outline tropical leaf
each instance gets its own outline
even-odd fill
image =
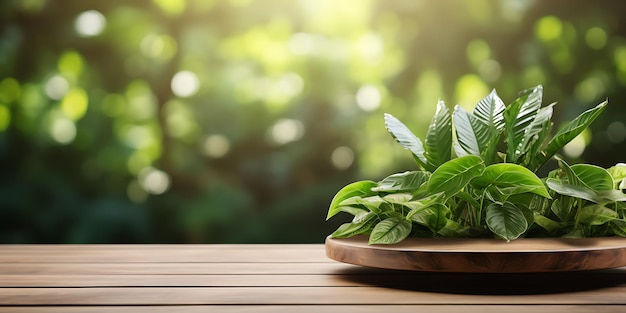
[[[523,91],[520,97],[508,106],[503,114],[505,122],[505,129],[507,148],[507,159],[514,163],[519,156],[523,154],[520,146],[524,140],[525,134],[528,128],[533,122],[541,105],[543,89],[541,84],[533,88]]]
[[[538,159],[535,157],[543,147],[544,144],[549,136],[553,126],[551,119],[553,112],[553,107],[556,103],[553,103],[548,106],[540,109],[537,113],[535,119],[529,128],[534,129],[540,124],[541,129],[532,137],[524,137],[520,151],[524,151],[523,161],[517,163],[523,165],[536,172],[539,168],[538,163]]]
[[[496,152],[496,146],[499,140],[501,133],[505,126],[503,114],[505,110],[505,106],[503,102],[498,96],[494,88],[489,95],[479,101],[473,111],[470,121],[475,135],[481,151],[481,156],[489,163],[493,162]]]
[[[332,200],[329,208],[327,216],[327,220],[341,211],[339,207],[341,202],[345,200],[356,196],[361,197],[365,197],[370,196],[375,194],[372,190],[372,188],[376,187],[378,184],[372,181],[366,180],[368,181],[360,181],[349,184],[338,191]]]
[[[473,118],[470,114],[461,107],[457,105],[453,113],[453,119],[458,147],[455,143],[455,150],[458,156],[461,156],[465,154],[480,156],[481,154],[481,150],[472,125],[471,121]],[[463,153],[459,153],[459,146]]]
[[[584,112],[573,120],[565,125],[549,142],[545,150],[536,156],[540,160],[539,165],[539,168],[552,157],[555,153],[572,140],[591,124],[605,109],[608,101],[604,101],[597,106]]]
[[[595,204],[581,208],[578,213],[578,221],[581,223],[591,225],[600,225],[604,224],[609,221],[618,219],[618,213],[602,205]]]
[[[614,186],[613,178],[608,171],[598,166],[587,164],[576,164],[571,166],[571,169],[576,175],[584,184],[587,187],[595,191],[599,191],[612,190]]]
[[[440,166],[432,175],[428,184],[428,191],[432,193],[444,192],[447,198],[451,197],[461,190],[474,178],[482,174],[485,168],[484,164],[481,158],[476,156],[465,156],[448,161]]]
[[[406,171],[408,172],[394,174],[389,176],[385,178],[379,182],[377,187],[372,188],[372,191],[379,192],[393,192],[414,191],[418,189],[423,184],[427,182],[431,175],[431,173],[422,171]]]
[[[450,113],[444,102],[440,100],[437,105],[437,110],[429,126],[425,142],[425,157],[427,161],[426,165],[426,169],[432,172],[439,166],[447,161],[451,159],[452,131],[452,122]]]
[[[371,232],[369,239],[369,244],[392,244],[397,243],[403,240],[410,234],[412,226],[410,221],[406,219],[399,217],[390,217],[378,223]]]
[[[505,106],[503,102],[499,97],[495,89],[494,88],[489,95],[479,101],[474,109],[473,114],[474,118],[482,124],[484,128],[478,132],[484,132],[493,133],[494,131],[499,132],[504,128],[505,124],[503,114],[505,110]],[[489,137],[492,134],[490,134],[485,137]],[[483,142],[489,141],[488,139]]]
[[[504,204],[499,204],[493,203],[486,207],[486,221],[487,225],[492,232],[498,236],[508,241],[513,240],[517,238],[526,231],[529,226],[526,218],[521,210],[513,204],[509,202],[505,202]]]
[[[427,160],[424,154],[425,152],[423,145],[420,139],[411,132],[408,127],[392,115],[385,112],[384,116],[386,128],[395,140],[404,148],[412,152],[415,157],[417,161],[423,168],[427,162]]]
[[[530,192],[547,198],[551,198],[543,183],[533,172],[522,166],[508,163],[501,163],[488,166],[482,174],[471,181],[471,185],[480,189],[484,189],[490,186],[494,186],[500,189],[507,188],[513,192],[508,193],[510,194]]]

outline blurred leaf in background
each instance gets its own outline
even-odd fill
[[[363,179],[380,180],[386,173],[415,169],[409,154],[397,147],[384,128],[383,111],[404,121],[422,138],[439,99],[470,109],[494,87],[507,103],[514,99],[517,91],[543,83],[545,90],[544,102],[560,101],[555,117],[561,123],[609,97],[609,111],[563,151],[566,157],[608,167],[624,159],[626,110],[621,103],[626,97],[626,25],[621,16],[626,4],[619,1],[561,1],[467,0],[431,1],[232,0],[226,1],[189,0],[77,1],[13,0],[0,1],[0,243],[162,242],[169,243],[320,242],[343,221],[324,222],[326,209],[335,191],[348,182]]]

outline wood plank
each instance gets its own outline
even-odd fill
[[[331,305],[400,304],[458,304],[543,305],[550,304],[561,305],[598,304],[626,305],[626,287],[616,287],[564,293],[544,294],[494,295],[458,294],[417,291],[379,287],[267,287],[177,288],[170,287],[166,288],[0,288],[0,305],[20,306],[25,305],[200,305],[204,304],[219,305],[312,305],[327,304]]]
[[[65,307],[61,306],[55,307],[0,307],[0,313],[121,313],[129,312],[138,313],[201,313],[212,312],[235,313],[251,312],[264,313],[291,313],[295,312],[304,313],[334,312],[351,313],[376,313],[383,312],[406,313],[424,312],[441,313],[457,313],[461,311],[468,313],[527,313],[531,311],[535,313],[621,313],[626,312],[626,306],[620,305],[535,305],[531,307],[510,305],[473,305],[460,307],[456,305],[353,305],[349,306],[327,305],[322,306],[310,305],[271,305],[261,306],[239,305],[230,306],[209,305],[205,306],[109,306],[97,307],[75,306]]]
[[[0,287],[107,287],[229,287],[258,287],[267,286],[280,287],[295,286],[299,287],[350,286],[369,286],[362,282],[347,280],[338,275],[261,275],[0,275]],[[389,276],[381,276],[377,278],[383,280]]]
[[[66,274],[113,275],[134,274],[139,275],[162,274],[194,275],[203,274],[322,274],[330,274],[354,269],[359,267],[357,266],[336,262],[328,263],[246,263],[228,262],[230,263],[78,263],[74,264],[68,263],[0,263],[0,275],[15,274],[46,275]]]
[[[0,263],[86,263],[90,262],[97,263],[168,262],[329,262],[334,262],[326,257],[323,245],[315,244],[306,245],[31,245],[0,245]]]
[[[283,264],[271,263],[264,273],[242,273],[242,269],[249,270],[249,263],[230,274],[220,271],[210,274],[171,274],[171,270],[164,270],[162,274],[137,274],[135,270],[125,274],[76,274],[69,269],[70,273],[54,274],[33,274],[28,272],[21,274],[8,274],[0,275],[0,287],[149,287],[176,287],[210,287],[231,286],[244,287],[267,286],[380,286],[397,289],[455,293],[461,293],[471,285],[473,293],[486,294],[503,294],[558,293],[614,287],[626,287],[626,268],[598,271],[563,273],[500,274],[448,273],[408,272],[361,268],[343,264],[327,268],[325,263],[309,264],[323,266],[318,268],[303,269],[297,265],[289,270]],[[327,270],[317,274],[302,274],[306,271]],[[452,280],[463,284],[450,284]],[[285,274],[286,269],[292,272]],[[253,268],[259,272],[261,268]]]

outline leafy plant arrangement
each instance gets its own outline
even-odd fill
[[[345,186],[333,198],[328,211],[327,220],[342,211],[354,216],[353,220],[340,226],[330,237],[337,238],[368,234],[370,244],[391,244],[399,242],[410,236],[421,237],[467,237],[482,238],[497,237],[508,241],[523,237],[563,237],[626,236],[626,194],[621,190],[626,189],[626,164],[621,163],[607,170],[591,164],[570,165],[554,155],[591,124],[606,107],[607,101],[583,113],[560,129],[551,139],[553,104],[542,107],[542,85],[521,92],[519,97],[506,107],[494,90],[477,104],[471,113],[456,105],[452,115],[443,101],[439,101],[423,144],[402,122],[389,114],[385,114],[385,126],[400,145],[411,152],[420,170],[394,174],[379,181],[358,181]],[[535,173],[553,157],[560,166],[542,180]]]

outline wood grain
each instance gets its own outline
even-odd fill
[[[547,272],[593,270],[626,266],[626,238],[617,237],[609,238],[588,238],[580,239],[546,238],[519,239],[508,243],[502,240],[490,239],[446,239],[410,238],[398,244],[392,245],[368,245],[366,236],[356,236],[351,238],[339,239],[327,238],[325,246],[328,257],[341,262],[365,266],[392,269],[443,272],[508,273],[529,272]]]
[[[102,306],[98,307],[90,306],[74,306],[36,307],[0,307],[0,313],[122,313],[126,312],[141,313],[202,313],[211,312],[234,313],[247,313],[251,312],[264,313],[291,313],[295,312],[303,313],[338,312],[365,313],[378,313],[382,312],[405,313],[425,312],[434,313],[454,313],[463,312],[470,313],[474,312],[483,313],[503,313],[512,312],[525,313],[529,312],[538,313],[620,313],[626,312],[626,306],[620,305],[605,306],[599,305],[534,305],[530,308],[516,305],[473,305],[460,307],[456,305],[354,305],[350,306],[340,305],[237,305],[191,305],[189,306]]]
[[[332,304],[336,305],[383,304],[513,304],[535,305],[542,304],[565,304],[569,305],[580,304],[613,304],[622,305],[626,304],[626,287],[620,287],[551,294],[487,295],[440,293],[380,287],[343,287],[339,290],[335,287],[266,287],[258,288],[236,287],[217,288],[187,287],[148,288],[142,287],[130,288],[120,287],[118,288],[0,288],[0,305],[185,305],[201,305],[205,304],[222,305],[279,305],[283,304],[302,305]]]
[[[285,263],[302,262],[332,262],[319,249],[319,245],[306,245],[170,245],[135,245],[129,246],[117,245],[5,245],[0,250],[0,263],[84,263],[88,262],[107,263],[126,263],[141,262],[164,263],[199,262],[203,263],[212,262],[281,262]],[[177,253],[165,253],[174,249]]]

